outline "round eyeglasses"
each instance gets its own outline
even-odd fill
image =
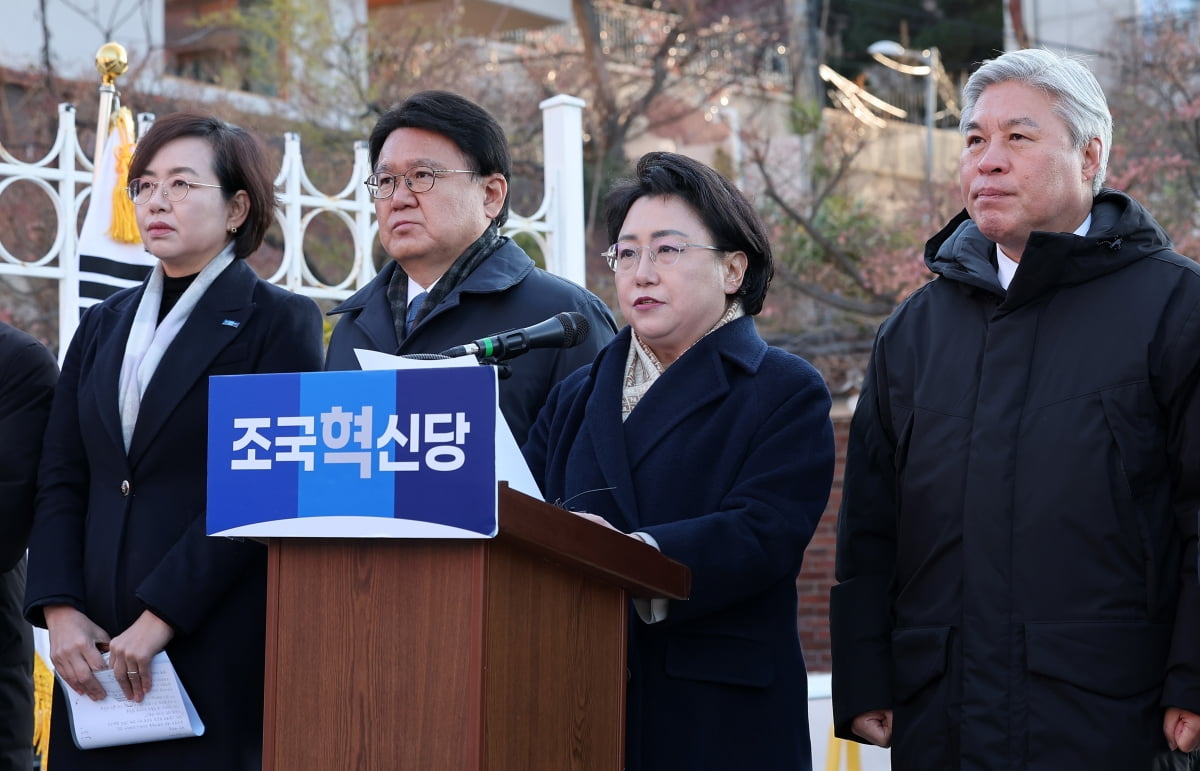
[[[708,250],[721,252],[727,251],[715,246],[669,241],[658,241],[646,246],[628,242],[618,242],[612,245],[602,254],[611,269],[617,273],[625,273],[637,268],[643,251],[647,253],[651,261],[658,267],[664,267],[674,265],[688,248]]]
[[[127,190],[130,199],[137,205],[143,205],[149,202],[161,185],[165,198],[171,202],[178,202],[186,198],[191,188],[196,187],[221,188],[221,185],[191,181],[181,176],[171,176],[160,182],[144,178],[135,178],[128,183]]]
[[[398,178],[403,180],[405,185],[412,193],[424,193],[432,189],[438,176],[443,174],[458,173],[477,174],[471,170],[439,169],[419,165],[411,168],[399,175],[387,173],[377,173],[370,176],[363,182],[375,199],[386,199],[391,197],[395,191]]]

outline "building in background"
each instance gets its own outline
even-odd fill
[[[15,71],[49,71],[62,78],[92,80],[91,53],[108,41],[120,41],[128,51],[131,68],[124,84],[141,92],[172,98],[227,102],[242,111],[286,113],[290,106],[300,115],[299,84],[324,83],[327,94],[358,94],[366,89],[370,30],[398,28],[432,20],[452,6],[447,0],[320,0],[286,5],[272,0],[113,0],[103,3],[82,4],[56,0],[8,0],[5,25],[0,26],[0,50],[5,50],[4,68]],[[460,34],[494,34],[498,31],[560,23],[570,18],[569,0],[468,0],[462,5]],[[293,49],[263,43],[269,36],[255,26],[272,23],[284,8],[295,15],[296,26],[320,30],[325,40],[298,40]],[[196,22],[221,14],[236,13],[242,21],[237,26]],[[304,43],[331,42],[315,62]]]
[[[1044,47],[1061,53],[1080,56],[1087,61],[1103,87],[1107,90],[1115,86],[1120,72],[1117,58],[1113,52],[1119,36],[1131,29],[1140,29],[1165,16],[1196,16],[1197,0],[1005,0],[1005,50],[1033,47]]]

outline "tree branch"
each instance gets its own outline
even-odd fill
[[[876,293],[855,265],[853,259],[824,234],[810,219],[794,207],[779,193],[761,152],[755,150],[752,155],[764,181],[764,192],[771,201],[778,205],[788,218],[797,223],[831,261],[836,268],[871,298],[871,303],[886,303],[889,310],[894,306],[894,298]]]

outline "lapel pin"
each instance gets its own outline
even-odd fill
[[[225,319],[222,323],[222,325],[231,327],[236,328],[239,326],[239,322],[231,319]]]

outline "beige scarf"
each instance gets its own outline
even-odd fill
[[[641,341],[636,332],[631,330],[631,338],[622,393],[622,421],[626,420],[645,394],[666,369],[650,348]],[[700,339],[745,314],[739,301],[735,299],[715,325]],[[694,342],[685,352],[695,345]]]

